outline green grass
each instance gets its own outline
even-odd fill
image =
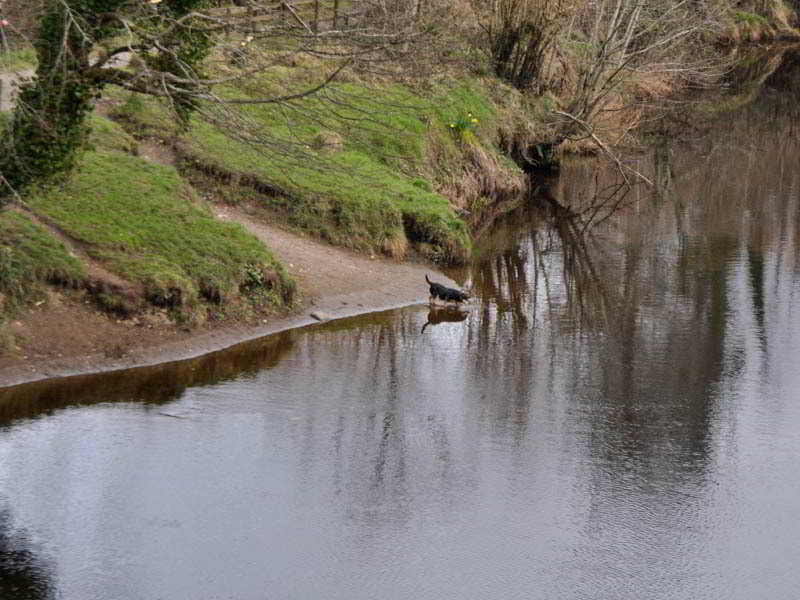
[[[464,262],[471,251],[469,226],[454,210],[447,198],[435,190],[458,187],[466,170],[475,169],[473,149],[480,148],[493,164],[476,166],[481,172],[505,181],[521,176],[518,168],[499,151],[494,141],[500,120],[507,117],[508,90],[490,91],[480,81],[444,80],[420,92],[400,84],[343,81],[330,85],[317,94],[287,103],[238,106],[234,111],[221,110],[218,106],[202,107],[206,117],[195,116],[188,132],[179,132],[167,107],[154,99],[110,89],[106,92],[119,103],[110,114],[134,135],[178,139],[182,159],[180,169],[195,183],[214,190],[216,197],[255,199],[290,225],[344,246],[402,256],[408,243],[429,258],[447,263]],[[330,67],[319,61],[300,57],[290,66],[278,65],[261,74],[214,90],[222,97],[261,98],[298,92],[315,86]],[[214,65],[214,75],[223,78],[231,74],[230,66],[221,61]],[[455,131],[449,123],[467,121],[468,126]],[[482,190],[473,190],[475,196],[486,195]]]
[[[7,52],[0,51],[0,72],[12,72],[31,68],[35,68],[37,61],[35,51],[31,48],[24,48]]]
[[[67,284],[74,284],[84,279],[86,274],[83,263],[69,253],[68,249],[45,229],[32,221],[29,216],[19,213],[5,210],[0,212],[0,292],[10,305],[20,304],[30,299],[31,295],[45,282],[57,282]]]
[[[32,193],[26,200],[35,211],[46,216],[70,235],[84,244],[87,253],[123,278],[143,284],[148,299],[157,305],[191,307],[202,297],[212,301],[228,300],[242,293],[258,290],[272,292],[274,301],[288,300],[293,286],[283,268],[262,243],[238,225],[217,221],[173,168],[153,164],[134,156],[100,147],[86,152],[79,167],[66,182]],[[99,133],[102,139],[108,131]]]
[[[412,178],[405,176],[362,151],[346,147],[334,156],[318,158],[310,155],[311,167],[295,163],[286,157],[270,155],[248,145],[233,142],[217,128],[198,121],[188,136],[191,155],[201,163],[221,170],[253,176],[283,190],[282,194],[269,200],[273,207],[286,212],[291,223],[303,229],[312,231],[336,243],[366,249],[383,245],[404,231],[404,220],[414,220],[422,240],[438,246],[440,252],[462,253],[468,243],[465,225],[453,213],[446,198],[415,185]]]
[[[250,141],[232,141],[222,128],[196,119],[186,138],[186,153],[200,165],[211,165],[213,170],[243,174],[271,184],[282,192],[270,203],[287,213],[290,223],[318,233],[338,244],[377,248],[401,234],[432,258],[448,262],[465,261],[471,245],[467,225],[452,209],[447,198],[435,192],[431,181],[458,177],[464,165],[464,146],[481,143],[481,129],[490,128],[495,115],[490,100],[472,87],[455,81],[432,90],[428,97],[422,99],[401,85],[383,85],[376,89],[353,83],[334,84],[321,95],[279,108],[272,104],[251,106],[242,110],[252,130],[261,130],[272,142],[293,142],[284,153],[275,153],[256,137]],[[252,80],[236,89],[221,90],[221,94],[258,97],[283,90],[294,71],[286,69]],[[468,131],[454,132],[448,123],[471,114],[480,122]],[[433,142],[444,156],[431,170],[427,154]],[[325,148],[324,140],[338,137],[340,141]]]
[[[113,150],[126,153],[137,154],[138,150],[138,145],[135,139],[129,134],[117,123],[109,119],[95,114],[90,114],[88,120],[88,124],[90,131],[88,142],[89,148],[98,149]]]
[[[734,11],[733,15],[736,22],[743,23],[753,26],[765,26],[769,24],[769,20],[765,17],[761,15],[744,11]]]
[[[126,125],[140,137],[146,137],[150,136],[165,137],[178,134],[177,121],[162,104],[152,98],[138,94],[125,91],[110,86],[104,94],[119,103],[111,110],[110,115],[113,119]]]

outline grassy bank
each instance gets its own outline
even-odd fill
[[[97,150],[87,152],[83,166],[67,184],[42,190],[27,197],[27,204],[85,247],[88,254],[112,272],[127,280],[141,285],[146,299],[156,306],[166,306],[184,310],[195,308],[200,298],[215,303],[235,297],[245,290],[261,288],[267,293],[276,294],[273,303],[280,304],[288,298],[290,289],[286,276],[270,253],[254,238],[237,226],[216,220],[207,208],[201,205],[192,189],[183,182],[174,170],[114,151]]]
[[[133,95],[116,94],[117,105],[110,113],[133,134],[160,138],[177,149],[181,173],[214,200],[254,205],[264,211],[264,218],[281,222],[339,245],[404,258],[410,250],[428,259],[447,264],[465,262],[471,249],[469,217],[498,196],[517,194],[525,187],[523,174],[499,147],[501,131],[512,131],[524,118],[521,96],[498,82],[494,91],[483,80],[447,79],[420,90],[399,83],[354,81],[334,83],[318,95],[283,104],[254,104],[234,111],[207,105],[185,133],[172,129],[168,112],[158,102]],[[218,89],[220,96],[258,99],[273,90],[309,86],[326,66],[322,61],[312,61],[274,69],[237,86]]]
[[[122,317],[160,312],[184,326],[289,304],[295,285],[269,250],[238,226],[216,219],[210,207],[216,202],[238,203],[259,217],[355,250],[403,258],[412,253],[443,264],[465,262],[471,249],[470,221],[497,196],[518,194],[524,187],[524,175],[502,152],[500,139],[525,119],[520,95],[495,80],[446,78],[421,88],[397,83],[353,80],[334,84],[321,95],[292,104],[288,119],[285,106],[256,105],[231,113],[215,113],[203,106],[186,131],[179,131],[169,109],[153,99],[111,88],[88,123],[91,133],[76,170],[61,181],[28,190],[22,200],[37,222],[18,211],[4,211],[1,247],[5,261],[0,267],[1,291],[8,314],[40,297],[47,283],[61,286],[67,293],[85,295],[101,308]],[[255,97],[271,86],[306,85],[323,65],[307,61],[219,92]],[[141,144],[165,148],[178,168],[152,162],[139,155]],[[263,136],[280,140],[285,152],[267,151]],[[49,256],[30,246],[48,248]]]
[[[4,315],[12,315],[18,307],[36,301],[43,291],[43,284],[50,283],[86,296],[106,310],[125,316],[161,311],[180,324],[193,324],[233,314],[246,317],[290,304],[295,284],[270,251],[239,225],[219,221],[188,183],[171,167],[154,164],[134,155],[136,144],[115,122],[93,115],[91,143],[75,172],[67,180],[29,191],[24,198],[25,207],[46,225],[34,223],[24,211],[0,211],[0,293]],[[66,240],[75,251],[71,252],[59,238]]]
[[[716,36],[734,41],[795,31],[797,15],[783,0],[741,2],[711,14],[709,6],[687,6],[676,15],[653,2],[645,18],[634,5],[626,5],[627,26],[609,24],[607,36],[618,36],[615,55],[600,28],[585,24],[609,18],[601,2],[575,4],[573,18],[523,11],[503,25],[513,43],[507,57],[489,38],[498,15],[489,4],[432,11],[415,24],[421,37],[438,32],[423,56],[434,57],[435,68],[398,63],[410,41],[382,51],[380,62],[352,58],[352,67],[320,89],[316,86],[344,62],[347,35],[326,46],[325,35],[282,37],[270,28],[256,34],[226,31],[197,71],[218,82],[212,90],[221,102],[211,102],[203,90],[188,121],[180,128],[169,104],[114,86],[131,75],[146,80],[156,55],[143,51],[111,69],[96,70],[92,78],[116,75],[93,88],[99,101],[88,123],[92,133],[75,171],[50,185],[29,188],[14,212],[0,213],[0,292],[5,307],[30,302],[46,282],[86,291],[101,307],[123,316],[158,309],[180,324],[192,324],[238,312],[249,314],[290,303],[294,284],[269,249],[238,226],[217,220],[212,207],[220,202],[239,206],[255,219],[300,231],[340,246],[401,259],[416,257],[446,265],[466,263],[471,253],[472,239],[494,213],[522,196],[528,180],[510,156],[529,167],[556,164],[559,151],[585,152],[622,144],[652,106],[675,91],[714,80],[709,65],[717,63]],[[710,23],[679,48],[683,20],[706,14]],[[5,55],[0,69],[11,70],[33,63],[30,50]],[[125,58],[137,44],[125,37],[92,50],[95,57],[116,47]],[[553,27],[551,38],[523,41],[540,23]],[[529,80],[513,69],[537,61],[537,69]],[[694,57],[696,64],[676,70],[671,63]],[[643,45],[652,54],[637,64]],[[460,9],[465,19],[451,20]]]

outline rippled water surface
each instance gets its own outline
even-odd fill
[[[613,197],[614,172],[596,175],[590,162],[567,169],[541,193],[495,223],[474,266],[456,274],[477,296],[465,314],[419,306],[284,333],[190,363],[0,390],[0,599],[419,599],[787,599],[800,597],[800,329],[799,307],[800,158],[795,101],[775,81],[751,104],[682,142],[667,134],[638,165],[661,189]]]

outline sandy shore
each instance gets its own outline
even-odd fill
[[[427,302],[428,290],[423,275],[435,273],[438,280],[454,285],[449,279],[428,266],[400,262],[358,254],[265,224],[230,207],[216,207],[218,218],[239,222],[268,245],[278,256],[298,283],[298,302],[291,313],[266,319],[258,326],[228,325],[204,327],[190,332],[165,322],[162,328],[142,329],[99,313],[91,307],[68,301],[54,293],[40,306],[35,306],[12,323],[12,330],[23,343],[17,356],[0,360],[0,388],[43,379],[79,374],[101,372],[193,358],[269,334],[318,322],[310,313],[320,313],[332,319]]]

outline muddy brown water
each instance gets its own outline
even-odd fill
[[[738,111],[703,123],[684,140],[665,132],[636,166],[659,184],[659,194],[642,189],[614,197],[615,173],[585,162],[571,167],[513,212],[498,220],[471,268],[453,275],[476,293],[466,313],[412,307],[289,331],[197,360],[95,377],[85,376],[0,390],[0,599],[23,599],[481,599],[739,599],[800,597],[800,261],[800,153],[797,107],[780,82],[768,80],[761,96]]]

